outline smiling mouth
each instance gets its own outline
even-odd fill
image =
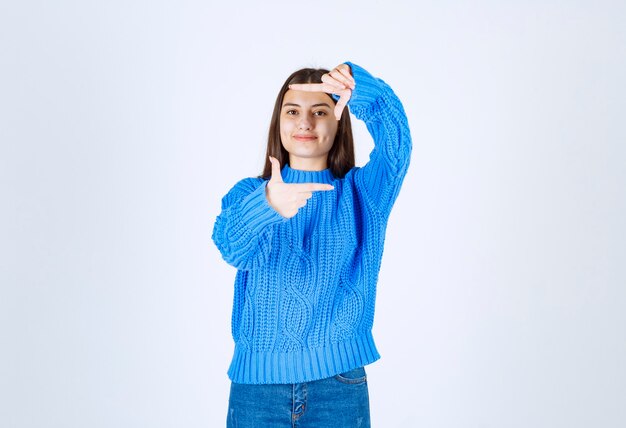
[[[296,141],[306,142],[315,140],[318,137],[314,136],[309,136],[297,135],[293,137]]]

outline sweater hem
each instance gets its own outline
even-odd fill
[[[228,373],[229,378],[236,383],[251,384],[290,384],[307,382],[327,378],[372,363],[380,358],[370,330],[361,336],[334,343],[330,343],[322,347],[288,352],[256,352],[236,346],[233,358]]]

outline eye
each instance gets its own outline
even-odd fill
[[[293,115],[297,114],[297,111],[295,109],[291,109],[284,112],[288,115]]]
[[[314,112],[314,115],[317,116],[326,116],[327,114],[327,112],[323,111],[318,111]]]

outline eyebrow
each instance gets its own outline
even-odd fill
[[[329,104],[325,103],[316,103],[318,104],[314,104],[310,107],[317,107],[324,106],[330,108],[331,108]],[[286,103],[282,105],[284,106],[283,107],[289,106],[302,107],[298,104],[292,103]]]

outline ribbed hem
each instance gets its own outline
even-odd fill
[[[269,205],[265,193],[267,182],[267,180],[254,191],[247,196],[242,202],[242,220],[253,233],[258,233],[270,224],[287,220]]]
[[[326,169],[319,171],[309,171],[293,169],[288,165],[285,165],[281,171],[282,175],[283,181],[289,183],[318,183],[331,184],[335,179],[330,169]]]
[[[331,343],[324,347],[283,353],[275,352],[255,352],[235,347],[235,352],[228,373],[229,378],[235,383],[252,384],[287,384],[307,382],[329,377],[372,363],[380,358],[370,331],[360,337],[336,343]]]

